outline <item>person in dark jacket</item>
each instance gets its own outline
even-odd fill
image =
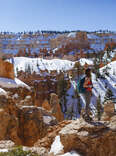
[[[88,117],[89,117],[90,111],[90,103],[92,95],[92,90],[93,86],[91,78],[91,70],[89,67],[87,70],[86,68],[85,75],[85,80],[83,86],[85,89],[85,93],[84,91],[83,95],[85,99],[86,104],[85,108],[85,112]]]

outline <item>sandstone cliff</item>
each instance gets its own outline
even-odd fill
[[[14,68],[13,64],[12,64],[8,62],[6,62],[1,59],[0,60],[0,77],[6,77],[4,78],[14,79],[15,75],[14,77]]]

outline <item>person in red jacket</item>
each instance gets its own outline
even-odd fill
[[[90,107],[89,107],[92,95],[92,90],[93,86],[91,78],[91,70],[89,67],[87,70],[86,68],[85,75],[85,80],[83,86],[85,89],[85,91],[83,95],[84,95],[85,100],[86,104],[85,109],[86,114],[89,118],[90,111]]]

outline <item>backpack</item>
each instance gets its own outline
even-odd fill
[[[85,77],[83,78],[81,78],[77,83],[77,89],[78,93],[85,93],[86,90],[83,86],[85,81]]]

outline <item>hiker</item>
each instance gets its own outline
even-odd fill
[[[91,70],[89,67],[87,70],[86,68],[85,75],[85,81],[84,79],[83,87],[85,90],[83,93],[83,95],[85,99],[86,104],[85,108],[85,112],[88,117],[89,117],[90,109],[89,105],[90,107],[90,103],[92,95],[92,90],[93,86],[91,78]]]

